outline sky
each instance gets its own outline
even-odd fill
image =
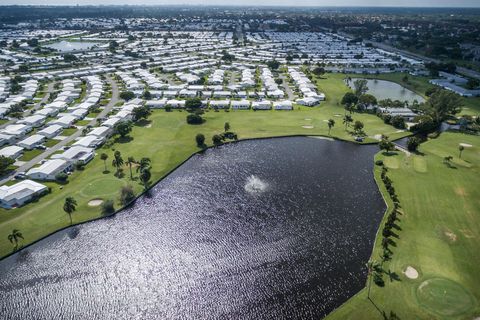
[[[0,0],[0,5],[9,5],[14,4],[23,5],[27,4],[58,5],[116,5],[124,4],[137,5],[247,5],[263,5],[300,6],[384,6],[407,7],[476,7],[480,8],[480,0],[263,0],[259,2],[258,0],[239,0],[235,1],[227,0]]]

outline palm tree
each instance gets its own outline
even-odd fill
[[[148,158],[145,157],[140,160],[139,165],[137,168],[137,172],[140,172],[146,169],[148,169],[150,168],[151,160]]]
[[[147,168],[143,170],[142,169],[140,176],[140,180],[142,184],[143,185],[145,190],[147,190],[150,184],[150,180],[151,176],[150,170]]]
[[[464,146],[463,145],[459,145],[458,150],[459,148],[459,158],[461,158],[463,150],[464,150]]]
[[[118,175],[121,167],[123,166],[124,162],[123,157],[122,159],[120,151],[116,150],[114,154],[114,158],[112,161],[112,167],[113,165],[116,169],[116,175]]]
[[[329,129],[328,134],[330,135],[331,128],[334,127],[335,123],[336,122],[332,119],[329,119],[328,121],[328,125]]]
[[[18,247],[18,243],[19,239],[24,239],[22,234],[18,229],[14,229],[10,235],[8,235],[8,239],[13,245],[14,243],[14,247],[13,251],[16,251]]]
[[[64,204],[63,209],[69,216],[71,226],[73,223],[72,218],[72,214],[76,209],[77,204],[76,200],[72,197],[67,197],[65,200]]]
[[[107,171],[106,160],[108,159],[108,155],[106,153],[102,153],[100,157],[102,161],[103,160],[104,161],[105,171],[105,172]]]
[[[136,162],[134,158],[135,157],[130,156],[129,158],[128,156],[127,163],[129,167],[130,172],[130,176],[131,180],[133,180],[132,165],[135,164],[136,164]]]
[[[345,115],[343,119],[343,124],[345,124],[345,130],[346,130],[350,123],[353,122],[353,118],[349,115]]]
[[[225,132],[229,131],[230,130],[230,126],[229,122],[225,122],[224,127]]]

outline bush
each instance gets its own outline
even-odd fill
[[[213,136],[212,139],[213,144],[217,146],[221,144],[222,144],[223,140],[221,136],[217,134]]]
[[[61,172],[57,174],[56,173],[55,179],[59,182],[66,182],[68,178],[68,175],[66,173],[62,172]]]
[[[196,138],[196,142],[198,147],[203,147],[205,144],[205,136],[203,134],[199,133],[198,135],[197,133],[195,140]]]
[[[102,211],[102,214],[106,215],[111,214],[115,212],[114,204],[113,200],[107,200],[103,202],[101,207]]]
[[[132,186],[128,185],[127,186],[123,186],[120,191],[120,195],[119,199],[121,204],[124,206],[128,205],[129,203],[135,199],[135,194],[133,190]]]
[[[404,129],[406,126],[404,118],[400,116],[394,116],[391,120],[391,125],[398,129]]]
[[[421,141],[420,140],[418,137],[409,137],[407,141],[407,149],[412,152],[416,151]]]
[[[187,114],[186,120],[188,124],[201,124],[203,123],[203,119],[200,115],[194,114],[189,114],[188,116]]]
[[[375,161],[375,164],[379,166],[383,166],[383,160],[379,160]]]
[[[172,111],[172,107],[170,105],[166,105],[168,106],[165,106],[165,111],[167,112],[171,112]]]

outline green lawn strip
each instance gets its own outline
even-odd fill
[[[46,139],[48,140],[43,144],[47,147],[52,147],[61,141],[57,140],[51,139]]]
[[[29,161],[36,157],[37,156],[44,152],[44,150],[34,149],[33,150],[29,150],[25,151],[21,157],[18,159],[21,161]]]
[[[402,319],[472,319],[480,313],[480,279],[477,274],[480,257],[477,253],[480,234],[480,189],[478,189],[480,156],[480,138],[475,136],[446,132],[436,139],[423,143],[419,150],[424,154],[407,156],[401,152],[394,156],[398,163],[398,169],[389,169],[388,174],[399,197],[404,214],[400,216],[398,224],[401,228],[391,261],[385,263],[384,268],[398,274],[401,281],[391,282],[385,274],[386,285],[382,288],[372,284],[371,297],[377,307],[388,314],[393,311]],[[381,314],[367,298],[365,289],[326,318],[330,319],[383,319]],[[419,279],[408,279],[403,273],[407,266],[413,266],[419,273]],[[381,237],[381,233],[377,237],[372,257],[379,261]],[[467,143],[474,146],[463,151],[461,160],[458,154],[458,143]],[[446,155],[453,155],[452,168],[445,165],[442,158]],[[437,294],[442,293],[442,299],[435,303],[428,298]],[[431,279],[446,279],[437,282],[424,292]],[[423,159],[422,170],[418,170],[417,158]],[[376,159],[386,159],[382,154],[377,154]],[[384,186],[380,184],[380,190],[385,194]],[[463,292],[458,302],[458,292]],[[379,173],[377,168],[375,174]]]
[[[75,133],[78,129],[74,128],[66,128],[68,129],[64,129],[61,134],[63,136],[69,136]]]

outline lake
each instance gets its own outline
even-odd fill
[[[94,47],[95,46],[100,46],[104,44],[104,43],[99,42],[79,41],[67,41],[63,40],[61,41],[60,41],[45,45],[45,47],[58,50],[60,52],[68,52],[77,51],[88,50]]]
[[[0,262],[0,311],[10,319],[57,319],[61,318],[90,319],[320,319],[365,287],[366,263],[370,257],[376,232],[386,207],[373,178],[373,158],[378,149],[377,145],[364,145],[313,138],[293,137],[246,141],[220,147],[195,156],[155,186],[150,195],[139,198],[133,206],[112,217],[88,223],[59,232]]]
[[[379,100],[390,99],[394,100],[407,101],[411,104],[415,99],[419,102],[425,102],[424,98],[412,91],[394,82],[382,80],[373,79],[364,79],[368,81],[367,87],[369,88],[368,93],[373,95]],[[350,87],[353,87],[353,82],[358,79],[354,78],[350,83]]]

